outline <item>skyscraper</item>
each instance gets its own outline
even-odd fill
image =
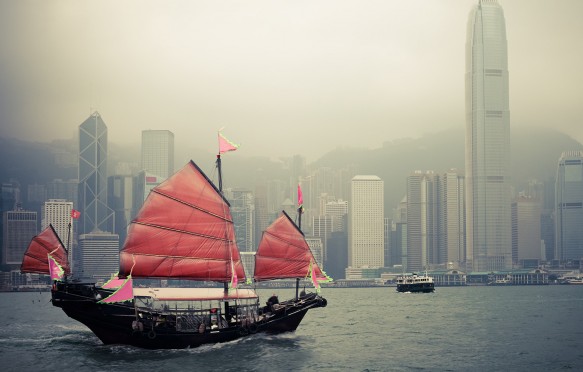
[[[79,227],[80,234],[96,231],[113,231],[114,214],[107,204],[107,127],[98,112],[94,112],[79,127],[79,163],[78,168],[79,194],[78,207],[81,212]]]
[[[349,218],[350,222],[349,233],[349,265],[354,268],[367,267],[384,267],[384,183],[378,176],[370,175],[358,175],[352,178],[350,209]]]
[[[25,252],[31,240],[37,233],[37,212],[18,209],[20,210],[7,211],[2,214],[3,224],[3,254],[1,263],[16,266],[21,264]]]
[[[164,180],[171,176],[174,172],[174,135],[171,131],[165,130],[144,130],[142,133],[142,145],[141,152],[142,170],[162,178]]]
[[[439,260],[440,208],[439,198],[440,194],[440,186],[439,175],[431,171],[427,172],[416,171],[407,177],[407,269],[414,271],[418,271],[428,269],[430,264],[439,264]]]
[[[522,260],[540,260],[545,258],[543,251],[543,246],[541,242],[541,202],[537,198],[519,195],[512,204],[515,215],[515,225],[516,235],[513,249],[516,253],[514,258],[519,265]]]
[[[512,263],[510,164],[510,140],[507,47],[505,21],[503,10],[496,0],[479,0],[478,4],[471,10],[468,21],[466,51],[466,152],[465,156],[466,170],[466,220],[468,270],[476,271],[491,271],[511,269]]]
[[[254,235],[255,231],[254,223],[255,221],[255,199],[253,194],[250,190],[242,188],[227,188],[224,193],[231,206],[231,210],[237,245],[240,252],[253,252],[256,244]]]
[[[99,231],[95,231],[87,234],[83,234],[79,236],[79,246],[81,253],[80,262],[81,272],[77,272],[75,275],[80,278],[92,280],[107,280],[119,270],[119,235],[107,232]]]
[[[446,256],[442,263],[447,262],[449,267],[461,269],[466,260],[466,242],[465,225],[466,221],[465,214],[465,194],[464,190],[465,180],[464,175],[459,171],[455,169],[451,169],[444,174],[442,178],[442,213],[443,217],[441,226],[443,230],[442,236],[444,252]]]
[[[50,225],[52,225],[55,231],[68,251],[68,257],[70,264],[73,264],[73,244],[74,236],[71,212],[73,208],[73,202],[62,199],[50,199],[44,203],[41,212],[41,231]]]
[[[562,154],[558,164],[556,183],[555,214],[555,258],[561,260],[578,260],[583,259],[583,151],[570,151]]]

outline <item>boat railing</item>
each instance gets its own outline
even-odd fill
[[[258,321],[258,303],[254,301],[250,303],[236,303],[229,306],[226,315],[219,304],[208,301],[202,301],[201,307],[185,306],[183,304],[179,307],[177,302],[173,307],[166,303],[161,306],[152,306],[151,301],[140,301],[140,298],[136,298],[136,309],[138,322],[137,327],[141,327],[147,330],[154,329],[170,329],[182,332],[196,332],[203,333],[207,330],[215,330],[233,327],[246,327]]]

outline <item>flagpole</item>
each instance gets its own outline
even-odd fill
[[[297,211],[298,215],[298,227],[301,232],[301,220],[303,204],[303,197],[301,193],[301,189],[299,183],[298,186],[298,207]],[[298,301],[299,295],[299,288],[300,278],[296,278],[296,287],[295,300]]]

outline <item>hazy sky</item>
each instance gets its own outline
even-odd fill
[[[217,151],[216,131],[223,126],[226,137],[241,144],[240,153],[273,156],[304,154],[311,160],[338,146],[379,147],[386,141],[465,125],[464,90],[466,24],[469,11],[479,0],[331,0],[151,1],[87,0],[56,1],[0,0],[0,135],[42,141],[76,136],[79,124],[96,108],[108,126],[110,142],[139,144],[142,129],[168,129],[175,133],[177,145]],[[583,143],[583,0],[499,0],[506,17],[509,57],[511,127],[517,130],[529,125],[558,128]]]

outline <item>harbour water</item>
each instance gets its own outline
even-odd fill
[[[84,326],[70,319],[59,309],[49,304],[50,293],[0,293],[0,357],[3,371],[219,371],[420,371],[538,371],[583,370],[583,286],[566,286],[462,287],[458,288],[438,287],[433,294],[399,294],[392,288],[324,289],[322,294],[328,299],[328,307],[311,310],[295,333],[273,336],[257,334],[231,343],[204,346],[196,349],[149,351],[126,346],[105,346]],[[281,299],[293,296],[293,290],[278,290]],[[273,291],[260,290],[264,302]]]

